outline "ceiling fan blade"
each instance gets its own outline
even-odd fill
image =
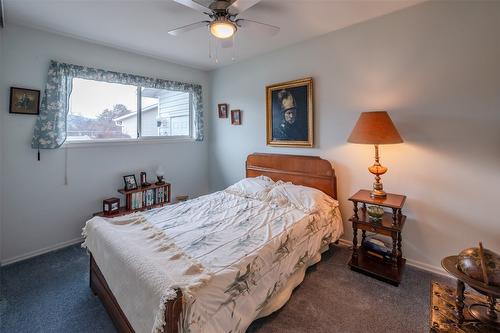
[[[222,48],[232,48],[233,46],[233,38],[225,38],[227,39],[222,39],[220,40],[220,44]]]
[[[253,30],[273,36],[279,33],[280,29],[279,27],[259,22],[245,19],[239,19],[234,22],[239,26],[239,27],[252,29]]]
[[[209,13],[211,12],[210,8],[204,6],[197,2],[193,0],[172,0],[178,3],[193,9],[199,11],[203,13]]]
[[[169,34],[175,36],[177,36],[183,33],[202,27],[206,26],[211,22],[207,21],[202,21],[200,22],[199,22],[191,24],[172,30],[168,31]]]
[[[235,0],[227,9],[231,14],[236,15],[240,14],[246,10],[260,2],[262,0]]]

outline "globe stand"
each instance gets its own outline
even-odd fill
[[[488,296],[488,305],[480,304],[476,303],[469,306],[469,311],[472,316],[479,321],[487,323],[493,326],[500,327],[500,318],[497,311],[495,309],[496,301],[497,300],[493,297]]]
[[[476,280],[463,273],[458,267],[458,256],[450,256],[443,259],[441,263],[443,268],[450,274],[457,279],[457,285],[455,311],[458,322],[461,325],[464,321],[464,298],[465,283],[467,285],[479,293],[487,297],[488,301],[488,304],[476,303],[472,304],[467,308],[472,317],[481,322],[489,325],[493,327],[500,327],[498,315],[498,311],[496,311],[496,299],[500,297],[500,287],[485,284],[481,281]]]

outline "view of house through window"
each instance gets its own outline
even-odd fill
[[[67,123],[67,141],[90,141],[104,139],[134,139],[138,137],[177,136],[191,136],[191,112],[190,93],[149,88],[140,88],[141,94],[140,102],[138,99],[138,86],[127,85],[75,78],[73,82],[73,87],[70,99],[70,105]],[[139,101],[141,112],[137,112]]]
[[[190,136],[190,94],[185,92],[171,91],[159,89],[147,88],[142,88],[141,94],[142,98],[142,119],[141,124],[143,136]]]

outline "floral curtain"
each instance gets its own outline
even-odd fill
[[[202,141],[204,137],[202,101],[202,87],[198,84],[185,83],[167,80],[150,78],[146,77],[109,71],[59,62],[51,60],[49,68],[46,86],[42,99],[39,115],[36,122],[32,142],[32,148],[39,149],[53,149],[58,148],[66,141],[66,120],[69,107],[69,99],[72,89],[72,78],[78,78],[139,86],[147,88],[153,88],[187,92],[190,92],[192,96],[192,104],[194,119],[194,138],[198,141]]]

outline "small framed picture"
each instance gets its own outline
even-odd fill
[[[118,212],[120,208],[120,199],[118,198],[112,197],[114,198],[110,198],[103,200],[103,209],[104,215],[110,215],[114,214]]]
[[[241,111],[239,110],[231,110],[231,124],[234,125],[241,125]]]
[[[228,104],[218,104],[218,112],[219,118],[228,118]]]
[[[131,174],[133,175],[128,175],[123,177],[124,179],[125,186],[125,190],[133,190],[138,188],[136,180],[135,175]]]
[[[10,102],[9,113],[17,114],[38,115],[39,113],[40,90],[34,90],[14,87],[10,87]]]

